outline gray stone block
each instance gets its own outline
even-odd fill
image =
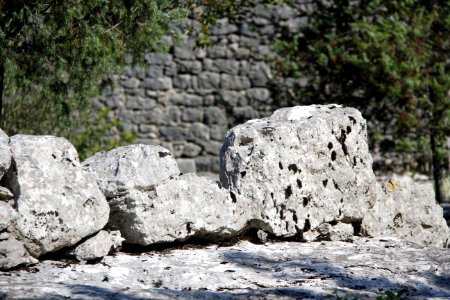
[[[152,65],[148,67],[147,73],[148,77],[152,78],[156,78],[163,77],[164,72],[164,68],[162,66],[156,65]]]
[[[208,48],[208,55],[206,55],[210,58],[216,59],[217,58],[226,58],[227,56],[228,50],[227,52],[227,47],[223,46],[214,46],[210,48]]]
[[[187,157],[197,157],[202,151],[202,147],[193,143],[186,143],[184,146],[183,153],[182,151],[182,156]]]
[[[250,88],[251,86],[250,80],[246,77],[242,76],[236,76],[225,74],[221,74],[221,88],[223,89],[236,90],[244,90]]]
[[[203,98],[199,96],[190,94],[182,93],[178,94],[174,94],[170,99],[173,104],[191,107],[201,106],[203,102]]]
[[[224,18],[217,21],[215,25],[211,28],[211,33],[214,35],[225,35],[237,32],[238,31],[238,27],[236,25],[232,24],[229,23],[228,18]]]
[[[168,90],[172,88],[172,79],[169,77],[160,77],[158,78],[147,78],[142,81],[140,85],[140,87],[147,89],[156,90]]]
[[[162,126],[160,129],[160,137],[167,141],[185,141],[190,135],[188,128],[184,128],[175,126]]]
[[[202,63],[198,61],[185,61],[182,60],[178,61],[178,73],[184,74],[182,73],[195,74],[199,74],[202,70]]]
[[[175,46],[174,49],[174,57],[179,59],[186,60],[194,60],[196,57],[196,55],[194,51],[191,47],[187,46]]]
[[[204,118],[203,108],[186,108],[183,110],[182,119],[183,121],[188,122],[202,122]]]
[[[228,105],[231,106],[246,106],[247,104],[247,99],[245,95],[245,91],[235,91],[221,90],[219,94],[220,99]]]
[[[192,76],[188,74],[184,74],[180,75],[176,75],[173,79],[173,87],[176,88],[183,90],[186,90],[192,88]]]
[[[129,89],[134,89],[138,88],[140,84],[140,80],[132,77],[133,78],[129,78],[125,80],[122,80],[121,82],[122,86]]]
[[[204,172],[219,173],[220,171],[220,162],[219,157],[215,156],[200,156],[195,159],[196,166],[197,170],[197,172]]]
[[[195,160],[191,159],[186,159],[182,158],[176,160],[177,162],[178,168],[179,168],[181,173],[185,174],[190,173],[195,173],[197,172],[196,167]]]
[[[227,133],[228,127],[228,126],[212,125],[210,127],[210,136],[211,140],[215,140],[218,141],[223,142],[226,131]]]
[[[173,59],[171,55],[170,54],[156,53],[146,53],[144,57],[146,62],[150,65],[161,65],[168,66],[172,64],[173,63]]]
[[[205,116],[205,123],[210,125],[215,124],[224,125],[225,127],[228,123],[228,121],[226,115],[223,109],[216,107],[212,106],[214,107],[209,107],[206,109]]]
[[[221,79],[219,74],[210,72],[203,72],[198,75],[198,85],[200,89],[216,89],[220,88],[220,85]]]
[[[195,142],[199,142],[207,140],[211,139],[210,138],[210,128],[204,124],[202,123],[193,123],[190,127],[190,128],[188,132],[188,137],[187,139]]]
[[[265,102],[269,99],[271,95],[269,90],[264,88],[252,88],[247,90],[247,97],[251,100],[258,102]]]
[[[219,155],[221,147],[222,147],[223,143],[224,142],[215,141],[209,140],[211,141],[206,141],[201,143],[202,146],[205,152],[212,155]]]
[[[156,102],[154,99],[146,98],[138,96],[130,96],[128,97],[127,98],[126,107],[129,109],[140,109],[144,110],[151,109],[155,107],[156,107]]]

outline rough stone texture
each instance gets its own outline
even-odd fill
[[[26,265],[38,263],[38,260],[34,258],[28,253],[23,244],[7,232],[2,232],[4,233],[0,233],[0,270],[5,269],[9,269],[21,265]],[[0,291],[0,297],[2,296]]]
[[[9,189],[0,186],[0,200],[6,201],[12,199],[13,199],[14,196]]]
[[[100,187],[107,199],[128,193],[130,189],[145,190],[167,179],[171,176],[178,175],[179,171],[176,162],[168,150],[160,146],[140,145],[123,146],[107,152],[100,152],[86,159],[83,163],[84,169],[94,174],[97,178]]]
[[[374,299],[378,296],[384,296],[386,291],[398,292],[405,291],[404,299],[450,299],[450,261],[447,249],[426,248],[393,239],[356,239],[353,243],[333,242],[295,243],[291,242],[274,243],[269,242],[264,245],[257,245],[244,241],[232,246],[224,247],[211,246],[201,249],[177,249],[161,252],[150,252],[138,255],[129,255],[122,253],[105,257],[100,264],[72,264],[47,260],[30,269],[0,272],[0,298],[11,299],[198,299],[331,299],[325,296],[337,293],[332,299]]]
[[[107,255],[112,251],[114,251],[120,247],[121,247],[123,239],[121,236],[119,231],[115,231],[109,232],[102,230],[95,235],[76,247],[76,248],[68,254],[73,255],[79,260],[82,261],[86,261],[101,258]]]
[[[211,181],[193,174],[186,174],[163,182],[155,187],[149,187],[146,191],[132,190],[127,194],[110,200],[112,211],[109,224],[112,228],[120,230],[126,242],[147,245],[155,243],[181,241],[193,236],[214,239],[236,235],[246,225],[246,219],[235,216],[236,207],[226,191],[219,188],[217,184]]]
[[[1,128],[0,131],[0,180],[3,176],[8,170],[10,166],[11,162],[11,150],[9,144],[9,138],[6,134]]]
[[[17,135],[10,138],[10,144],[14,160],[14,167],[5,175],[15,196],[17,215],[14,232],[25,246],[30,254],[37,257],[42,254],[73,245],[85,237],[91,235],[101,229],[107,222],[109,214],[109,207],[94,178],[81,168],[75,148],[66,139],[47,136],[35,136]]]
[[[0,232],[7,228],[15,218],[16,216],[16,212],[9,203],[1,201],[0,202]]]
[[[339,223],[354,224],[361,221],[375,201],[379,190],[371,166],[372,161],[367,146],[366,124],[359,111],[351,108],[343,108],[336,105],[327,106],[301,106],[277,110],[271,117],[258,120],[253,120],[233,128],[227,133],[221,153],[221,172],[220,177],[222,185],[230,191],[239,209],[248,219],[258,223],[261,228],[279,236],[287,237],[300,236],[306,240],[313,240],[322,235],[320,227],[326,224],[333,226]]]
[[[210,153],[203,145],[223,139],[223,135],[228,129],[251,119],[269,116],[276,109],[293,104],[286,95],[308,83],[307,78],[282,78],[274,66],[272,49],[273,41],[283,36],[290,36],[294,39],[300,36],[304,38],[304,33],[300,32],[308,23],[308,14],[317,6],[317,1],[290,1],[289,5],[275,5],[267,6],[256,4],[255,8],[248,9],[244,16],[233,20],[226,18],[218,20],[215,26],[211,26],[209,39],[216,44],[205,48],[198,44],[196,38],[200,26],[195,19],[180,25],[181,44],[167,43],[172,46],[168,54],[150,53],[145,55],[147,65],[144,72],[141,66],[128,65],[125,72],[116,76],[117,82],[110,88],[106,89],[98,101],[111,108],[114,114],[123,123],[123,129],[133,131],[137,135],[139,143],[156,144],[171,149],[177,142],[190,140],[187,132],[193,122],[201,122],[218,135],[209,135],[201,141],[191,141],[204,149],[192,156],[182,152],[173,153],[176,159],[194,158],[195,169],[199,173],[213,171],[211,165],[204,164],[205,158],[211,155],[218,157],[218,153]],[[400,172],[405,162],[413,168],[421,168],[426,165],[413,159],[412,155],[399,157],[399,153],[392,153],[387,157],[382,143],[371,140],[371,153],[383,153],[372,157],[381,171],[391,168]],[[379,130],[387,136],[384,142],[392,143],[395,138],[392,134],[390,123],[377,124],[369,119],[368,124],[369,129]],[[372,115],[370,105],[362,104],[359,110],[364,109],[363,114],[368,117]],[[144,130],[145,126],[154,126],[151,136]],[[296,104],[302,104],[302,99],[295,99]],[[179,113],[173,113],[175,105]],[[183,35],[187,32],[193,33],[188,36]]]
[[[402,182],[393,177],[383,183],[384,193],[370,210],[368,215],[364,218],[361,229],[371,236],[384,235],[389,235],[398,237],[405,240],[421,244],[439,247],[447,246],[450,240],[450,231],[443,216],[443,209],[435,200],[433,186],[431,182],[424,183],[406,182]]]

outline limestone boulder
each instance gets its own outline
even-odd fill
[[[112,251],[116,251],[122,244],[123,239],[121,236],[119,231],[108,232],[103,229],[96,234],[92,237],[91,237],[81,244],[77,246],[74,250],[69,252],[70,255],[74,255],[78,260],[83,261],[87,261],[95,259],[101,258],[107,255]]]
[[[382,182],[382,194],[364,218],[362,224],[362,231],[366,234],[372,236],[388,235],[395,236],[404,240],[409,241],[428,246],[443,247],[447,247],[450,241],[450,231],[443,216],[443,209],[435,200],[435,195],[432,182],[422,182],[406,181],[394,176]]]
[[[21,265],[25,265],[34,264],[38,262],[38,260],[31,256],[27,251],[22,243],[7,232],[2,232],[4,233],[0,233],[0,270],[5,270]]]
[[[14,168],[11,168],[5,176],[7,182],[15,197],[15,207],[17,215],[13,232],[33,257],[38,257],[42,254],[60,249],[75,244],[83,238],[89,236],[103,228],[108,221],[109,207],[93,176],[82,169],[76,150],[66,139],[49,136],[37,136],[17,135],[10,138],[10,144],[12,152]]]
[[[129,145],[106,152],[101,152],[90,157],[83,162],[83,168],[96,176],[100,187],[104,193],[107,199],[127,194],[129,190],[145,190],[160,183],[160,182],[180,173],[175,160],[169,150],[159,146],[143,145]]]
[[[8,170],[10,166],[11,160],[11,150],[9,144],[9,138],[5,132],[1,129],[0,130],[0,180],[3,176]]]
[[[346,233],[351,225],[357,230],[363,218],[374,204],[379,194],[379,188],[372,170],[372,159],[368,149],[366,123],[358,110],[334,105],[313,105],[279,109],[267,118],[249,121],[230,130],[225,137],[225,142],[221,150],[221,184],[229,191],[238,208],[238,214],[247,219],[261,229],[280,237],[290,237],[297,236],[305,240],[315,240],[323,234],[324,223],[333,226],[339,223],[347,224]],[[341,236],[345,240],[349,234],[340,234],[341,230],[337,230],[337,234],[332,234],[334,238]],[[327,233],[335,232],[330,229]]]
[[[186,174],[164,182],[147,191],[132,190],[129,194],[110,200],[111,210],[110,225],[114,229],[119,229],[127,242],[143,245],[166,242],[183,241],[191,237],[201,237],[214,240],[235,235],[245,226],[247,220],[243,218],[238,218],[236,206],[226,190],[219,188],[217,183],[205,178],[199,177],[194,174]]]

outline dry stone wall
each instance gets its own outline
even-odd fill
[[[275,73],[268,61],[271,54],[270,47],[276,37],[282,34],[296,34],[306,22],[305,11],[311,8],[307,1],[298,1],[297,7],[271,7],[257,6],[242,20],[232,24],[228,19],[221,19],[212,30],[211,40],[216,44],[208,48],[197,47],[196,40],[192,37],[185,35],[180,44],[174,45],[168,54],[149,53],[145,55],[146,66],[141,68],[129,65],[123,74],[114,78],[118,83],[114,89],[106,88],[100,101],[114,110],[123,124],[125,129],[137,133],[137,143],[165,146],[173,153],[182,172],[206,172],[219,173],[219,153],[225,133],[234,126],[247,120],[267,116],[278,107],[273,90]]]

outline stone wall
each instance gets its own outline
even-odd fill
[[[244,17],[231,23],[227,18],[219,20],[216,26],[212,28],[210,38],[214,45],[206,48],[199,47],[193,34],[183,34],[181,43],[174,45],[169,38],[165,41],[173,46],[167,54],[149,53],[145,55],[146,67],[135,67],[130,60],[125,71],[119,76],[113,76],[115,88],[106,88],[100,98],[101,104],[111,107],[118,118],[122,121],[125,130],[135,132],[137,136],[136,143],[164,146],[173,152],[183,173],[219,173],[219,151],[223,141],[224,134],[231,128],[248,120],[267,116],[280,107],[290,106],[279,93],[293,87],[295,81],[301,84],[303,80],[284,78],[279,78],[270,59],[272,54],[271,49],[274,40],[283,35],[293,36],[301,35],[301,31],[307,24],[306,12],[315,8],[311,1],[299,0],[292,7],[282,6],[268,8],[261,5],[256,6]],[[385,140],[375,142],[371,140],[370,146],[374,161],[374,170],[379,176],[391,172],[401,172],[408,168],[430,174],[429,157],[418,158],[412,154],[399,154],[395,148],[395,135],[386,120],[381,122],[374,119],[369,107],[358,107],[368,120],[369,136],[376,128],[385,135]],[[189,28],[199,28],[194,20],[182,26],[181,30],[187,32]],[[300,100],[295,105],[309,104]]]
[[[211,40],[216,44],[208,48],[197,47],[195,38],[184,35],[181,44],[173,46],[168,54],[149,53],[145,55],[146,68],[133,67],[131,63],[122,75],[115,77],[117,84],[115,89],[105,89],[101,101],[115,110],[126,129],[137,133],[137,143],[161,145],[171,150],[175,156],[182,172],[219,172],[219,152],[225,133],[235,125],[248,120],[269,115],[279,106],[274,99],[275,72],[268,61],[271,54],[270,47],[274,39],[282,33],[296,34],[306,22],[304,11],[311,8],[299,1],[298,7],[278,7],[266,8],[262,6],[256,6],[247,17],[232,24],[226,19],[222,19],[212,30]]]

